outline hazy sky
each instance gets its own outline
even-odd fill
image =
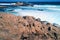
[[[10,2],[14,1],[12,2],[17,1],[26,1],[31,2],[29,1],[34,2],[38,2],[36,1],[41,2],[60,2],[60,0],[0,0],[0,2]]]

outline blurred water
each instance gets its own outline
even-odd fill
[[[18,16],[34,16],[36,18],[41,18],[41,20],[50,22],[51,23],[55,23],[60,24],[60,18],[59,20],[60,14],[60,5],[34,5],[33,7],[31,6],[23,6],[11,7],[5,8],[2,10],[1,8],[0,12],[5,12],[16,15],[16,16],[20,15]]]
[[[34,5],[33,7],[31,6],[23,6],[13,7],[15,8],[11,7],[7,8],[6,7],[5,12],[10,12],[14,14],[15,12],[16,16],[18,14],[19,16],[18,12],[19,14],[22,10],[22,12],[27,11],[28,12],[29,11],[36,12],[41,11],[39,12],[43,12],[54,13],[52,12],[56,13],[60,13],[60,5]]]
[[[9,11],[18,9],[25,10],[32,10],[43,11],[52,12],[57,11],[55,12],[60,11],[60,5],[34,5],[33,7],[31,6],[24,6],[12,7],[4,8],[4,11]],[[1,10],[0,9],[0,11],[1,11]]]

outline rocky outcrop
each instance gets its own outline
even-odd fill
[[[59,40],[60,37],[59,34],[60,36],[58,27],[54,27],[52,24],[48,23],[47,24],[43,23],[42,22],[39,18],[37,19],[33,18],[35,17],[28,16],[20,17],[22,16],[17,16],[10,14],[0,14],[0,40]]]
[[[18,2],[15,4],[13,5],[22,6],[33,6],[33,4],[24,2]]]

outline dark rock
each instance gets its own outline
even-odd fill
[[[39,18],[37,18],[36,21],[40,22],[42,20]]]
[[[48,27],[48,31],[51,31],[51,27]]]

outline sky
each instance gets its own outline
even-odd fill
[[[0,2],[9,2],[20,1],[32,2],[60,2],[60,0],[0,0]]]

